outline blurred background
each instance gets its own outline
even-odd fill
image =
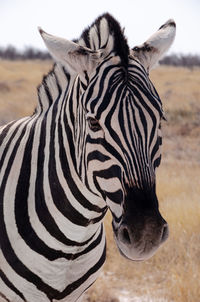
[[[31,46],[41,49],[45,49],[42,41],[36,27],[40,26],[48,32],[56,35],[70,39],[77,38],[81,33],[83,29],[92,23],[97,16],[103,13],[108,12],[114,15],[125,29],[125,33],[128,38],[130,47],[143,43],[145,39],[155,31],[170,18],[174,18],[177,23],[177,34],[176,41],[171,49],[172,52],[181,53],[199,53],[200,44],[198,34],[200,26],[200,20],[199,16],[200,8],[200,0],[170,0],[166,1],[152,0],[142,0],[138,1],[134,0],[125,0],[121,1],[109,0],[94,1],[90,0],[80,1],[59,0],[55,1],[47,0],[0,0],[0,46],[6,46],[11,44],[20,49]]]
[[[177,24],[177,35],[173,46],[157,68],[151,72],[150,77],[162,100],[168,122],[163,122],[163,149],[162,162],[157,172],[157,191],[162,214],[168,222],[170,227],[170,237],[166,243],[151,260],[143,262],[131,262],[121,257],[118,252],[114,242],[111,227],[111,218],[109,213],[105,220],[107,235],[107,260],[99,279],[89,290],[84,299],[89,302],[200,302],[200,296],[200,42],[199,38],[200,26],[200,0],[137,1],[133,0],[113,1],[74,1],[60,0],[54,1],[40,0],[0,0],[0,125],[15,119],[31,114],[37,104],[37,86],[41,83],[43,75],[51,69],[53,62],[46,51],[42,40],[37,30],[37,26],[41,26],[47,32],[70,39],[78,38],[83,30],[95,20],[98,15],[107,12],[113,14],[125,29],[125,33],[131,47],[142,43],[168,19],[173,17]]]

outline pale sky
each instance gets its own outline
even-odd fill
[[[83,30],[88,26],[100,15],[105,12],[111,13],[120,23],[122,27],[125,27],[125,33],[128,39],[130,48],[142,43],[169,18],[173,18],[177,24],[177,35],[174,44],[169,52],[176,53],[187,53],[200,54],[200,0],[109,0],[46,0],[0,0],[0,47],[5,46],[9,44],[21,49],[27,46],[32,46],[41,49],[46,49],[36,27],[40,26],[49,33],[69,39],[78,38]]]

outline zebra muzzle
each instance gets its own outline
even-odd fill
[[[128,258],[132,260],[144,260],[150,258],[163,243],[167,240],[169,233],[168,225],[161,215],[158,209],[158,203],[157,198],[155,194],[155,190],[152,188],[151,192],[148,193],[140,191],[132,190],[125,202],[124,212],[119,222],[113,221],[113,229],[117,245],[121,254]]]
[[[141,222],[140,225],[132,223],[130,224],[125,221],[123,221],[117,229],[113,227],[116,242],[120,252],[122,255],[131,260],[145,260],[151,257],[162,244],[167,240],[169,234],[168,223],[163,219],[159,222],[154,222],[150,218],[151,222],[144,223],[143,228]]]

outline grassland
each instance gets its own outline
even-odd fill
[[[105,221],[107,233],[107,240],[108,244],[107,259],[104,269],[99,279],[89,290],[85,298],[89,302],[112,302],[120,300],[126,302],[200,302],[200,296],[200,68],[191,70],[182,68],[166,67],[162,66],[152,72],[151,78],[156,87],[163,102],[168,122],[163,122],[163,152],[162,163],[157,172],[157,190],[161,212],[168,222],[170,227],[170,238],[152,259],[144,262],[130,262],[120,256],[115,245],[110,224],[111,218],[108,213]],[[31,62],[12,62],[0,61],[0,124],[11,120],[32,113],[36,103],[36,87],[41,81],[42,75],[50,69],[52,63],[39,61]]]

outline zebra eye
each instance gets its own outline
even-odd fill
[[[101,128],[101,127],[98,121],[99,120],[97,120],[94,118],[91,117],[87,118],[87,119],[89,127],[92,131],[96,132],[102,129]]]
[[[137,46],[132,49],[137,52],[139,51],[139,46],[138,48]]]

